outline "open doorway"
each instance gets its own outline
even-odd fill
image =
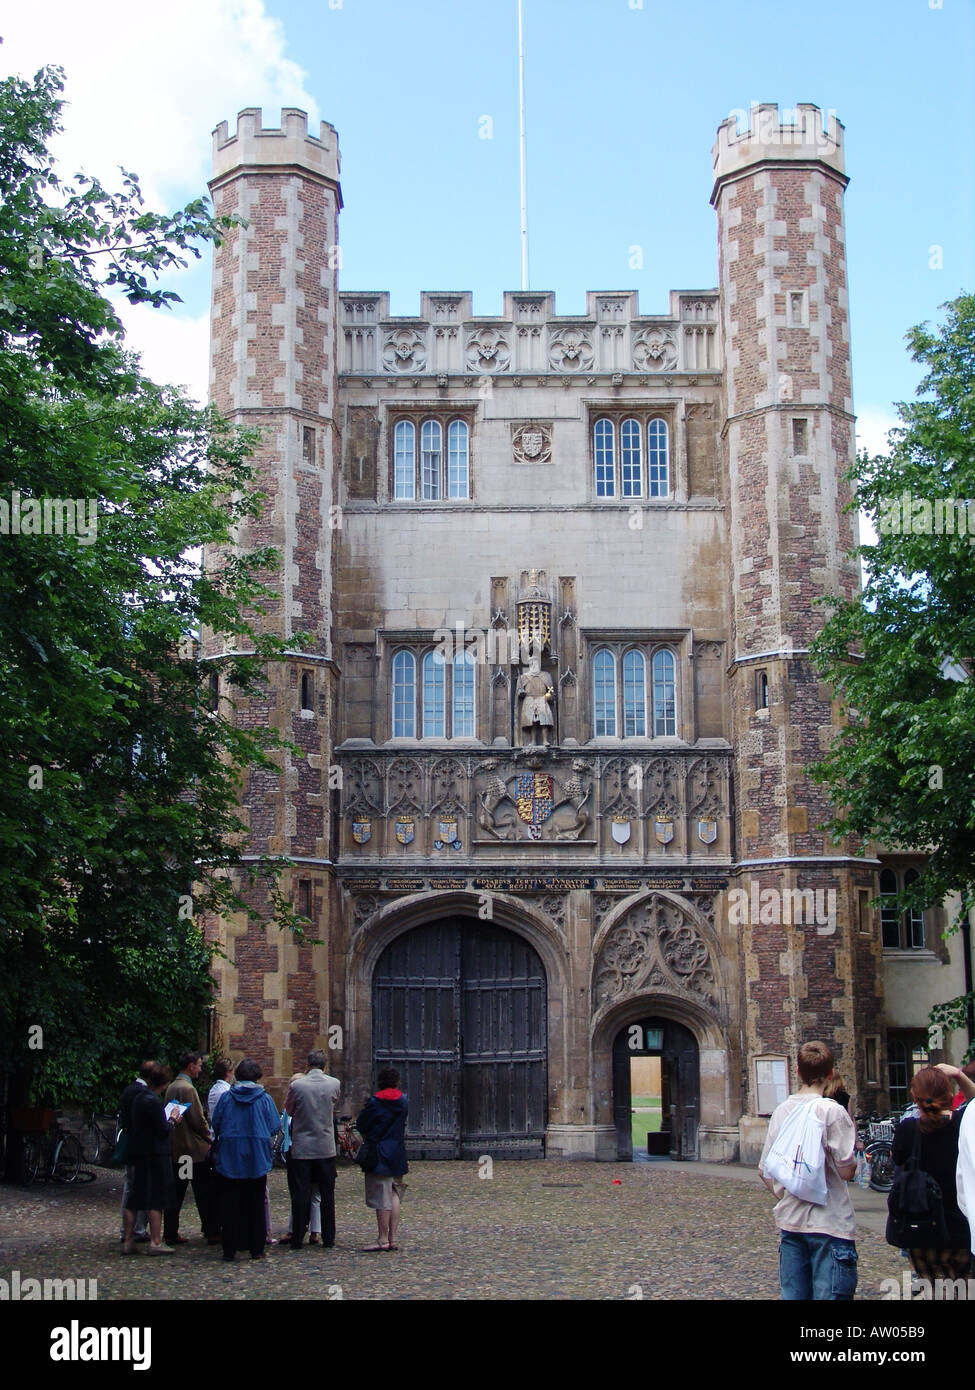
[[[614,1108],[619,1161],[660,1158],[689,1159],[697,1158],[697,1129],[699,1113],[699,1070],[697,1041],[688,1028],[671,1020],[651,1017],[625,1026],[616,1036],[613,1047]]]

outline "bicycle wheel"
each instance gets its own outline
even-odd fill
[[[81,1146],[75,1135],[63,1134],[57,1143],[52,1170],[52,1175],[56,1182],[72,1183],[77,1179],[83,1160]]]
[[[40,1163],[41,1150],[38,1138],[30,1133],[22,1136],[21,1161],[21,1181],[23,1185],[29,1187],[36,1179]]]
[[[83,1129],[81,1139],[81,1144],[84,1161],[96,1165],[100,1163],[104,1155],[104,1136],[97,1122],[92,1122]]]
[[[892,1188],[894,1173],[894,1165],[890,1146],[882,1143],[868,1149],[867,1154],[871,1162],[871,1174],[869,1186],[876,1191],[889,1192]]]

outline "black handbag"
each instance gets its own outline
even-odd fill
[[[948,1247],[949,1241],[943,1207],[943,1194],[935,1178],[920,1168],[920,1122],[918,1118],[912,1152],[903,1167],[896,1174],[888,1199],[888,1217],[886,1229],[886,1239],[889,1244],[904,1249],[943,1249]]]

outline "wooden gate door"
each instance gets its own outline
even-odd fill
[[[698,1156],[697,1137],[699,1114],[699,1057],[696,1039],[689,1029],[675,1021],[658,1017],[645,1019],[622,1028],[615,1038],[613,1046],[613,1112],[617,1135],[617,1155],[620,1162],[633,1159],[630,1065],[632,1056],[659,1056],[661,1060],[662,1110],[661,1129],[670,1131],[670,1157],[676,1159],[694,1159]],[[661,1043],[659,1047],[646,1046],[648,1035]]]
[[[546,996],[544,971],[539,957],[527,942],[510,932],[479,921],[463,924],[461,956],[462,974],[462,1094],[461,1156],[473,1158],[485,1153],[508,1158],[536,1158],[544,1155],[546,1092]]]
[[[672,1122],[670,1155],[673,1159],[688,1160],[697,1158],[697,1135],[699,1112],[699,1058],[696,1040],[687,1028],[675,1022],[670,1022],[664,1030],[663,1060],[670,1076],[670,1095]]]
[[[410,1157],[449,1158],[460,1157],[459,1094],[460,1072],[459,933],[451,924],[432,923],[401,935],[382,953],[373,976],[373,1031],[375,1067],[394,1066],[400,1073],[402,1089],[407,1092],[409,1108],[406,1138]]]
[[[483,1154],[506,1157],[543,1157],[546,1110],[546,993],[544,969],[536,952],[514,933],[473,919],[449,919],[417,928],[398,937],[382,954],[373,975],[373,1038],[375,1067],[396,1066],[409,1099],[407,1151],[414,1158],[478,1157]]]

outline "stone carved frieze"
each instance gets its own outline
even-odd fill
[[[468,337],[466,348],[466,363],[469,370],[482,374],[487,374],[505,371],[510,363],[510,349],[506,334],[492,327],[482,327]]]
[[[601,948],[594,972],[594,1003],[597,1008],[626,996],[660,989],[694,999],[714,1011],[717,1007],[717,977],[708,946],[687,908],[658,894],[652,894],[648,899],[632,908],[610,931]]]
[[[345,793],[345,808],[347,814],[365,815],[371,812],[381,815],[383,808],[383,775],[378,761],[367,758],[355,758],[348,763],[343,778]]]
[[[620,757],[612,759],[603,765],[600,781],[601,785],[600,809],[603,816],[623,816],[634,820],[639,814],[639,788],[642,777],[642,770],[634,760]]]
[[[402,373],[423,371],[426,365],[426,347],[423,337],[411,328],[400,328],[386,335],[383,350],[383,362],[388,371]]]
[[[593,346],[589,334],[580,329],[564,328],[556,333],[551,339],[549,349],[549,358],[552,368],[559,372],[574,372],[587,371],[591,368],[594,358]]]
[[[591,825],[592,769],[585,759],[577,758],[569,765],[551,762],[540,752],[537,756],[492,760],[480,764],[475,781],[476,817],[480,838],[503,842],[526,841],[572,841],[581,839]]]
[[[470,777],[468,763],[463,759],[451,757],[443,757],[434,762],[431,769],[431,791],[430,814],[453,812],[462,813],[467,806]]]
[[[723,761],[709,757],[700,757],[689,762],[687,770],[687,813],[703,819],[715,819],[724,813],[725,806],[725,777],[726,767]]]
[[[643,779],[644,783],[644,813],[652,812],[658,817],[678,815],[681,811],[682,801],[682,793],[680,773],[680,764],[673,759],[660,757],[650,760],[645,766]]]
[[[422,764],[418,759],[407,757],[396,757],[389,765],[387,776],[387,814],[398,813],[411,810],[420,814],[424,812],[423,799],[424,777]]]
[[[674,335],[671,330],[662,328],[645,328],[636,335],[633,341],[633,362],[637,370],[650,372],[671,370],[677,365],[678,351]]]

